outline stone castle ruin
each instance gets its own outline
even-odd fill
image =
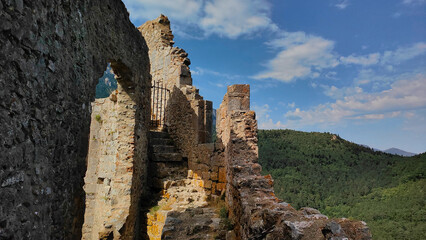
[[[257,126],[254,112],[250,110],[250,87],[246,85],[230,85],[217,113],[216,140],[212,141],[212,102],[203,99],[192,82],[188,53],[174,45],[169,19],[165,15],[148,22],[136,29],[130,21],[125,5],[119,0],[46,1],[0,0],[0,140],[0,239],[338,239],[372,239],[366,223],[344,219],[329,219],[313,208],[295,209],[274,196],[272,177],[261,175],[261,167],[258,163]],[[108,98],[95,99],[95,85],[109,63],[119,86]]]

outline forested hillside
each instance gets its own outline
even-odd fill
[[[259,130],[259,159],[265,174],[271,174],[275,181],[275,191],[277,196],[297,208],[307,206],[317,208],[323,213],[333,217],[345,217],[358,219],[366,221],[370,227],[375,239],[426,239],[426,153],[410,157],[403,157],[380,152],[349,142],[336,135],[328,133],[311,133],[289,130]]]

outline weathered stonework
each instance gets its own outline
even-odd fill
[[[215,150],[221,147],[211,143],[212,137],[212,102],[204,100],[199,94],[199,90],[192,86],[192,80],[189,68],[190,62],[188,55],[184,50],[173,46],[173,35],[170,28],[170,22],[167,17],[162,15],[156,19],[147,22],[138,28],[146,40],[149,50],[149,55],[151,62],[152,83],[163,85],[170,91],[170,95],[166,104],[164,104],[166,119],[166,129],[172,138],[181,155],[188,160],[188,168],[193,171],[197,179],[202,180],[208,194],[215,193],[217,188],[218,179],[213,180],[211,176],[217,176],[219,167],[223,165]],[[219,193],[224,188],[220,188]]]
[[[297,211],[288,204],[275,197],[273,189],[273,181],[270,175],[266,176],[260,175],[261,167],[258,163],[257,130],[257,124],[254,111],[250,111],[250,90],[249,85],[234,85],[228,87],[228,91],[218,111],[217,127],[218,131],[218,141],[222,141],[224,146],[224,158],[226,169],[226,201],[229,211],[229,215],[235,224],[234,232],[228,235],[230,239],[349,239],[371,239],[371,234],[365,223],[343,219],[329,219],[317,210],[310,208],[305,208]]]
[[[91,124],[87,172],[85,177],[86,207],[82,239],[123,239],[130,239],[134,237],[134,226],[138,213],[138,202],[132,202],[132,194],[141,194],[141,188],[134,185],[134,177],[141,178],[141,173],[134,172],[134,169],[146,169],[145,163],[135,158],[135,133],[136,120],[135,116],[137,107],[134,101],[135,95],[134,86],[118,82],[118,87],[109,98],[97,99],[92,105],[92,120]],[[140,179],[136,184],[141,184]],[[126,222],[131,223],[125,226]],[[135,191],[136,187],[140,189]]]
[[[134,142],[135,147],[133,169],[133,179],[129,187],[131,206],[129,212],[136,206],[144,184],[144,171],[143,164],[146,160],[147,125],[149,116],[150,81],[148,51],[145,41],[129,20],[127,11],[123,3],[117,0],[90,0],[74,1],[64,0],[14,1],[0,0],[0,120],[1,124],[0,135],[0,239],[81,239],[85,198],[83,188],[88,150],[91,115],[91,104],[94,100],[95,86],[109,62],[121,82],[128,81],[134,83],[135,89],[134,101],[137,107],[135,111]],[[129,235],[137,219],[129,217],[122,232]]]
[[[212,103],[204,100],[193,85],[186,52],[173,46],[173,37],[168,19],[162,16],[139,27],[139,32],[130,22],[124,4],[118,0],[46,1],[0,0],[0,121],[2,125],[0,132],[0,239],[136,239],[144,237],[140,215],[141,197],[149,198],[155,194],[148,192],[151,179],[162,181],[175,173],[178,179],[165,181],[161,212],[150,214],[145,227],[150,228],[152,238],[188,239],[181,232],[186,231],[188,235],[200,237],[214,232],[220,228],[215,206],[207,210],[208,198],[219,199],[215,194],[226,194],[226,203],[236,228],[227,234],[228,239],[371,239],[370,232],[364,223],[340,219],[329,219],[314,209],[307,208],[297,211],[274,196],[272,177],[260,175],[261,167],[257,162],[258,157],[255,113],[250,110],[249,85],[230,86],[219,111],[217,125],[218,141],[210,144]],[[148,126],[150,118],[151,73],[153,82],[163,83],[170,91],[170,98],[162,106],[168,116],[166,123],[167,129],[182,158],[178,164],[157,160],[154,175],[148,182],[148,166],[154,159],[148,159]],[[95,86],[109,61],[119,84],[117,91],[109,98],[94,101]],[[204,222],[200,225],[191,224],[192,215]],[[166,176],[161,176],[161,169],[167,169]],[[189,221],[175,228],[179,221]],[[182,176],[183,169],[188,176]]]

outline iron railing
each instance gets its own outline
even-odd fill
[[[165,125],[166,117],[166,108],[167,100],[169,99],[170,91],[163,83],[158,82],[154,82],[152,87],[151,96],[151,128],[156,129],[160,129],[160,130],[164,129]]]

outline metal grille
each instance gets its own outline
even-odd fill
[[[166,107],[167,101],[169,97],[170,91],[166,88],[164,84],[159,82],[154,82],[152,87],[151,96],[151,128],[162,129],[164,128],[166,119]]]

